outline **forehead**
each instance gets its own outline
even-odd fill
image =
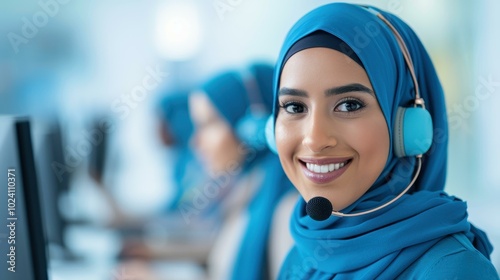
[[[336,86],[348,83],[357,82],[365,85],[371,87],[369,79],[365,70],[361,66],[348,56],[338,51],[327,48],[318,47],[314,48],[305,49],[296,53],[288,59],[282,69],[280,76],[279,87],[285,87],[298,88],[310,86]]]

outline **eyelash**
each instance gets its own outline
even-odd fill
[[[335,105],[334,112],[336,112],[344,114],[355,114],[362,110],[366,107],[366,103],[360,99],[351,97],[347,97],[343,99],[342,99]],[[288,114],[292,115],[299,114],[307,112],[307,108],[305,104],[301,102],[297,101],[287,101],[285,102],[280,102],[280,103],[279,107],[285,111]],[[355,103],[358,107],[357,109],[350,111],[340,111],[339,112],[338,107],[342,105],[348,104],[349,103]],[[302,110],[301,112],[289,112],[288,110],[290,106],[300,106]]]
[[[358,112],[366,107],[366,103],[361,100],[361,99],[350,97],[346,97],[338,102],[338,103],[335,107],[334,111],[343,113],[348,114],[353,114],[358,113]],[[337,111],[337,108],[340,106],[349,103],[355,103],[355,104],[360,107],[356,109],[351,111]]]
[[[291,106],[300,106],[304,112],[306,110],[306,106],[302,102],[294,101],[286,101],[288,102],[284,102],[280,103],[279,107],[285,111],[287,113],[292,115],[301,113],[305,113],[303,112],[293,112],[293,113],[288,111],[287,109]]]

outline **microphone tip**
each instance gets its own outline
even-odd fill
[[[313,219],[317,221],[322,221],[328,219],[331,215],[333,210],[333,206],[329,200],[323,197],[316,197],[312,198],[307,202],[306,207],[306,213]]]

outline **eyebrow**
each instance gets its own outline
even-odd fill
[[[357,83],[353,83],[351,84],[345,85],[328,89],[325,91],[325,95],[328,96],[342,94],[350,92],[365,92],[374,95],[374,94],[373,90],[361,84]]]
[[[332,88],[325,90],[325,96],[337,95],[352,92],[365,92],[370,94],[374,96],[374,91],[369,88],[361,84],[357,83],[353,83],[341,86]],[[287,95],[303,97],[308,97],[308,93],[306,91],[298,89],[288,88],[284,87],[279,90],[278,95],[279,96]]]
[[[303,97],[308,97],[308,96],[307,92],[303,90],[297,89],[288,88],[284,87],[285,88],[281,88],[278,93],[278,96],[282,96],[287,95]]]

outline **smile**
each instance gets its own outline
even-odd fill
[[[304,176],[314,183],[319,184],[323,184],[328,183],[334,180],[340,176],[346,171],[352,160],[351,158],[345,158],[341,159],[323,159],[319,160],[309,159],[299,159],[302,169]]]
[[[325,165],[321,165],[309,163],[306,163],[306,168],[310,171],[317,173],[326,173],[331,172],[335,170],[337,170],[343,167],[346,163],[347,162],[343,162],[339,163],[333,163]]]

